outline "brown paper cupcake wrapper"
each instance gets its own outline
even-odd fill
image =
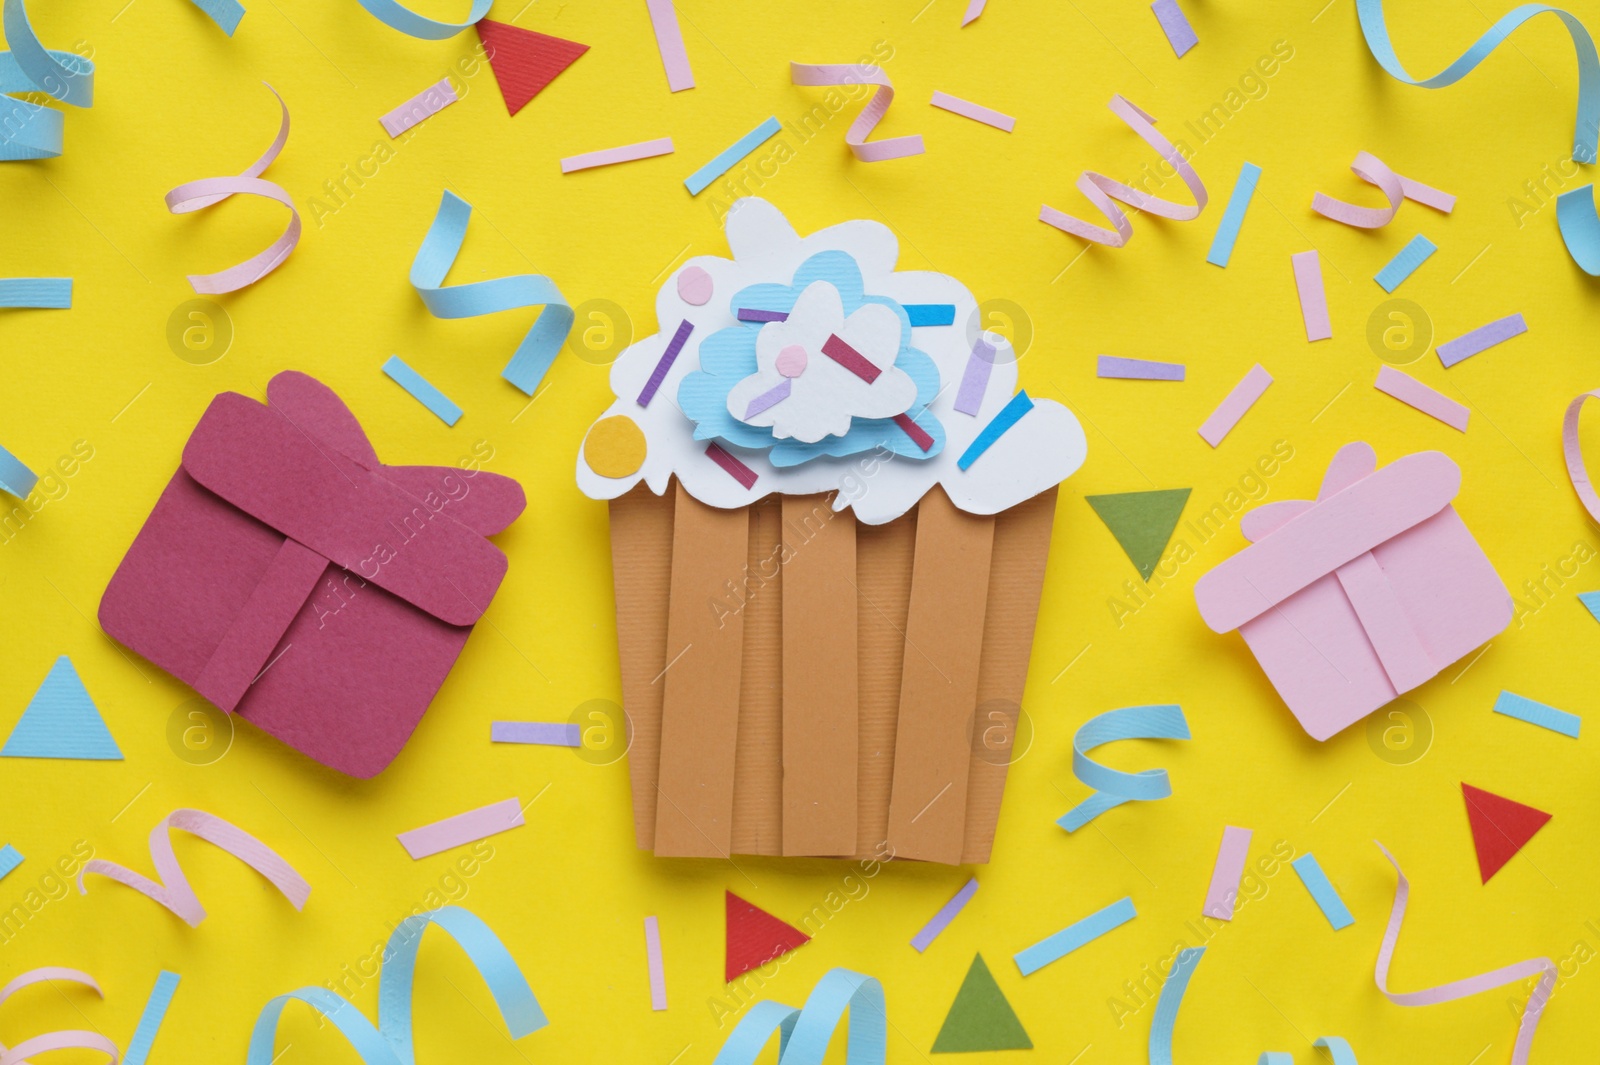
[[[937,488],[906,516],[881,526],[860,526],[849,512],[833,513],[827,496],[772,497],[740,510],[718,510],[696,501],[679,487],[659,498],[642,485],[610,503],[623,697],[630,730],[629,762],[638,846],[664,856],[725,857],[738,854],[916,859],[956,864],[988,861],[1011,756],[1049,547],[1056,495],[1054,488],[992,518],[965,514]]]

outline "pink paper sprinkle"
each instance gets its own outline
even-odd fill
[[[1308,342],[1331,338],[1332,334],[1318,252],[1312,250],[1292,255],[1292,265]]]
[[[667,1009],[667,1002],[663,962],[658,921],[656,915],[645,917],[644,924],[652,1010],[663,1011]]]
[[[741,461],[713,441],[707,447],[706,454],[746,489],[750,489],[758,479],[758,475]]]
[[[1259,399],[1273,380],[1270,374],[1257,363],[1230,392],[1199,429],[1199,434],[1215,449],[1240,420]]]
[[[1016,119],[1003,113],[940,91],[934,91],[931,102],[934,106],[1007,132],[1013,132]]]
[[[1203,915],[1231,921],[1252,835],[1252,830],[1225,825],[1224,834],[1202,911]]]
[[[1375,385],[1378,390],[1462,432],[1467,430],[1469,409],[1420,381],[1385,364],[1380,369]]]
[[[696,86],[672,0],[645,0],[667,78],[669,89],[673,93]]]
[[[509,798],[499,802],[462,813],[440,821],[398,834],[397,838],[413,859],[417,860],[524,824],[520,801],[516,798]]]
[[[451,104],[458,102],[458,97],[447,78],[422,91],[390,112],[380,117],[380,123],[389,135],[394,138]]]
[[[668,137],[563,158],[560,163],[562,173],[570,173],[587,169],[650,158],[674,153],[672,138]]]
[[[987,0],[970,0],[964,13],[961,25],[964,27],[978,18],[983,12],[986,6]]]
[[[873,383],[881,373],[881,369],[837,336],[832,334],[823,344],[822,351],[836,362],[868,383]]]
[[[677,284],[679,296],[686,302],[695,306],[704,306],[713,295],[714,285],[713,280],[708,272],[699,266],[689,266],[678,275]]]
[[[894,416],[893,420],[918,446],[922,451],[927,452],[933,447],[934,441],[930,435],[907,414],[903,413]]]

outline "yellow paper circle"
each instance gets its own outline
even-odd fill
[[[647,453],[646,439],[642,429],[627,415],[617,415],[601,419],[591,429],[584,443],[584,456],[590,468],[598,475],[613,478],[622,478],[634,474],[641,468]]]

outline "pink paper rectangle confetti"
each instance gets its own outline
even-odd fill
[[[1226,826],[1202,911],[1203,915],[1232,921],[1236,901],[1252,835],[1252,830],[1230,826]]]
[[[458,101],[455,91],[447,78],[431,86],[380,118],[380,122],[391,138],[396,137],[425,119],[437,113],[445,107]]]
[[[654,914],[645,918],[644,925],[652,1010],[663,1011],[667,1009],[667,1000],[658,919]]]
[[[1213,448],[1217,447],[1239,421],[1260,398],[1273,381],[1272,376],[1257,363],[1230,392],[1199,429],[1199,433]]]
[[[962,413],[975,416],[979,413],[988,386],[996,351],[981,335],[974,343],[960,383],[954,409]]]
[[[559,162],[563,173],[571,173],[582,170],[655,157],[674,153],[674,147],[670,136],[643,142],[566,157]]]
[[[713,441],[706,449],[706,455],[748,490],[758,481],[758,475],[744,463]]]
[[[1331,338],[1332,334],[1318,251],[1313,250],[1293,254],[1292,265],[1308,342]]]
[[[1467,430],[1469,409],[1420,381],[1385,364],[1380,369],[1375,385],[1377,389],[1462,432]]]
[[[869,384],[873,383],[881,373],[881,369],[836,335],[830,335],[822,346],[822,352],[830,358]]]
[[[1457,338],[1440,344],[1436,350],[1443,365],[1448,368],[1499,343],[1527,332],[1527,325],[1522,315],[1518,313],[1491,322]]]
[[[970,901],[979,886],[976,878],[972,878],[943,906],[911,940],[911,944],[919,953],[925,952],[932,943],[953,921]]]
[[[1177,57],[1181,58],[1198,43],[1198,38],[1184,13],[1175,0],[1155,0],[1151,8]]]
[[[1015,125],[1015,118],[992,109],[951,95],[940,91],[934,91],[931,102],[934,106],[1007,132],[1013,132]]]
[[[440,821],[398,834],[397,839],[415,861],[525,824],[520,800],[514,797],[459,814]]]
[[[696,87],[672,0],[645,0],[671,93]]]

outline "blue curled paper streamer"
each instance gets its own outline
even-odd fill
[[[1524,4],[1501,17],[1469,49],[1437,75],[1419,80],[1410,75],[1400,62],[1390,41],[1383,13],[1382,0],[1357,0],[1358,17],[1369,51],[1387,73],[1406,84],[1430,89],[1450,86],[1474,69],[1519,27],[1538,14],[1550,13],[1561,19],[1571,35],[1579,65],[1578,102],[1572,153],[1573,161],[1595,164],[1600,143],[1600,54],[1589,31],[1573,14],[1542,4]],[[1591,183],[1559,194],[1557,204],[1557,225],[1572,260],[1590,276],[1600,276],[1600,220]]]
[[[725,1042],[711,1065],[754,1065],[775,1031],[780,1035],[778,1065],[822,1065],[829,1044],[844,1012],[848,1009],[846,1065],[882,1065],[886,1061],[887,1025],[883,987],[876,978],[837,967],[820,978],[801,1009],[766,1000],[753,1006]]]
[[[1205,947],[1183,949],[1179,952],[1173,969],[1160,989],[1148,1041],[1148,1065],[1173,1065],[1172,1042],[1176,1019],[1190,979],[1206,951]],[[1334,1065],[1358,1065],[1357,1059],[1347,1042],[1341,1037],[1324,1036],[1314,1040],[1313,1047],[1327,1050]],[[1264,1052],[1258,1060],[1258,1065],[1293,1065],[1292,1055],[1280,1052]]]
[[[1108,810],[1130,801],[1152,801],[1170,796],[1172,789],[1166,770],[1157,768],[1130,773],[1102,766],[1088,758],[1088,752],[1106,743],[1130,739],[1190,739],[1191,735],[1180,707],[1168,704],[1128,707],[1109,711],[1091,719],[1078,729],[1074,737],[1073,772],[1080,780],[1096,792],[1058,819],[1056,824],[1071,833]]]
[[[232,36],[246,12],[239,0],[190,0],[193,4],[216,23],[227,36]]]
[[[435,217],[415,257],[409,279],[430,312],[436,317],[450,319],[471,317],[530,306],[543,307],[501,375],[530,397],[551,366],[574,322],[574,311],[551,279],[538,274],[517,275],[447,287],[442,283],[460,251],[472,209],[468,203],[446,189]]]
[[[271,999],[262,1010],[252,1032],[246,1065],[270,1065],[275,1059],[276,1034],[281,1014],[288,1002],[297,1000],[311,1005],[338,1029],[367,1065],[415,1065],[412,1026],[413,983],[420,938],[430,923],[451,934],[484,979],[514,1040],[544,1027],[548,1022],[515,960],[487,924],[469,911],[458,907],[444,907],[428,913],[409,916],[397,925],[384,951],[379,978],[378,1023],[376,1027],[357,1008],[332,991],[319,987],[305,987]]]
[[[6,95],[21,92],[41,92],[70,105],[85,108],[92,105],[94,62],[69,52],[45,49],[28,21],[23,0],[3,0],[3,26],[10,51],[0,53],[0,162],[46,159],[61,156],[63,143],[63,116],[58,110]]]
[[[461,23],[451,23],[429,18],[410,10],[394,0],[359,0],[360,4],[372,15],[392,28],[413,37],[429,40],[442,40],[458,34],[482,19],[488,14],[493,0],[474,0],[467,20]]]

